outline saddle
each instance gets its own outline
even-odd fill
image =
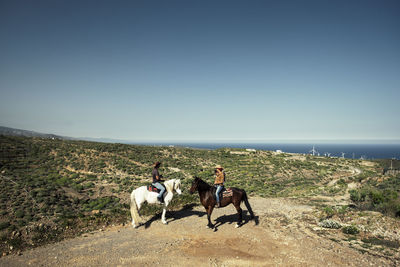
[[[219,194],[220,199],[227,198],[225,197],[230,197],[234,194],[233,193],[231,188],[227,188],[223,187]],[[216,187],[214,186],[213,194],[215,201],[216,199],[216,194],[215,196],[216,191]]]
[[[151,184],[149,185],[147,185],[147,190],[150,192],[154,192],[158,194],[160,191],[160,190]],[[167,191],[165,191],[163,195],[162,194],[161,199],[158,200],[161,201],[162,204],[164,200],[163,200],[165,197],[167,193]]]
[[[147,190],[151,192],[154,192],[159,193],[160,191],[160,190],[151,184],[147,186]]]

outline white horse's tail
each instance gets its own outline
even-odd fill
[[[132,220],[132,225],[134,228],[140,225],[141,219],[136,202],[135,196],[135,192],[133,191],[130,196],[130,208]]]

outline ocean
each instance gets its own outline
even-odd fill
[[[180,146],[185,147],[205,149],[232,148],[238,148],[262,150],[273,151],[280,150],[283,152],[293,153],[310,154],[314,146],[315,151],[315,155],[325,156],[329,154],[330,157],[341,157],[359,159],[361,158],[366,159],[391,159],[393,158],[400,159],[400,144],[314,144],[303,144],[285,143],[281,144],[277,143],[269,144],[265,143],[146,143],[146,145]]]

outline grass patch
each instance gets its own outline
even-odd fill
[[[349,235],[356,235],[360,233],[360,231],[356,226],[352,225],[348,226],[344,226],[342,229],[342,232]]]
[[[365,244],[376,245],[384,246],[385,247],[397,249],[400,248],[400,242],[398,241],[394,241],[383,239],[382,239],[375,237],[369,237],[371,238],[362,239],[361,241],[365,243]]]

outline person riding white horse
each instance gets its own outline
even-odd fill
[[[158,193],[149,191],[146,186],[142,186],[133,190],[130,196],[130,208],[132,220],[132,226],[135,228],[139,226],[142,222],[142,219],[139,213],[139,211],[143,203],[146,202],[150,204],[162,204],[158,199]],[[167,192],[165,196],[163,205],[164,205],[162,214],[161,219],[163,224],[167,224],[165,216],[166,212],[166,208],[171,201],[173,197],[173,193],[174,191],[181,195],[181,183],[180,179],[172,179],[171,180],[167,180],[164,184]]]
[[[163,195],[166,189],[165,188],[161,183],[162,182],[164,182],[162,175],[160,175],[158,170],[161,165],[161,162],[158,161],[154,163],[154,167],[152,173],[152,177],[153,179],[151,184],[159,190],[160,190],[158,197],[157,197],[160,202],[164,204]]]

